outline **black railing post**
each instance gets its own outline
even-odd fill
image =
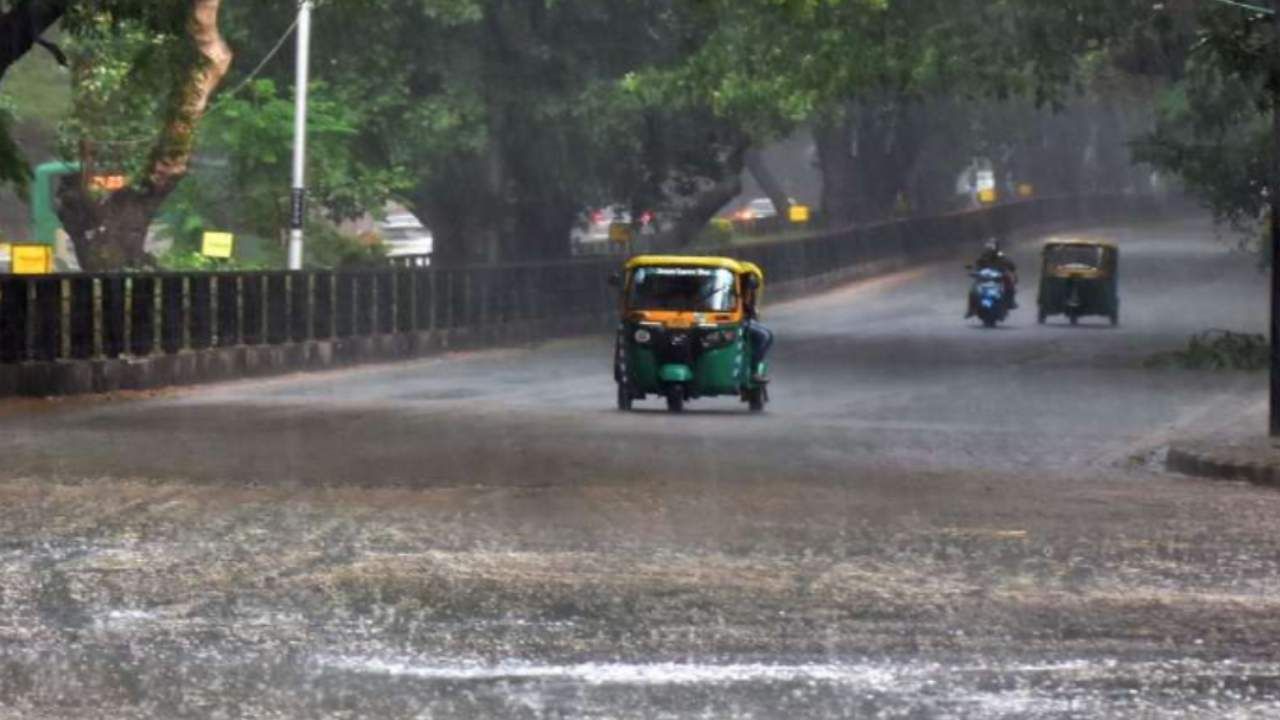
[[[376,333],[381,334],[390,334],[395,332],[395,312],[396,308],[394,280],[396,275],[392,272],[378,272],[375,277],[377,290],[376,295]]]
[[[396,321],[396,332],[407,333],[414,331],[416,325],[414,315],[416,307],[415,298],[415,273],[407,270],[399,270],[395,273]]]
[[[418,269],[413,271],[415,295],[415,329],[419,331],[427,331],[435,328],[434,312],[437,305],[435,301],[435,285],[434,280],[435,274],[432,270]]]
[[[95,354],[97,320],[95,312],[95,279],[90,276],[78,276],[70,279],[71,300],[69,329],[70,333],[70,356],[74,359],[83,360],[92,358]]]
[[[284,344],[288,338],[288,277],[286,273],[280,272],[267,274],[267,340],[270,345],[277,345]]]
[[[216,342],[218,347],[233,347],[241,342],[241,319],[240,306],[241,302],[240,285],[240,277],[230,274],[217,275],[215,283],[217,311],[217,334]]]
[[[264,296],[263,281],[263,275],[256,273],[248,273],[240,276],[240,286],[243,315],[241,323],[241,342],[246,345],[253,346],[262,344],[263,338]]]
[[[212,300],[212,276],[203,273],[190,276],[188,280],[189,284],[189,297],[190,331],[189,345],[194,350],[202,350],[210,348],[213,343]]]
[[[42,277],[35,281],[36,304],[33,327],[34,350],[34,359],[40,361],[55,361],[63,354],[61,346],[63,309],[62,300],[62,279],[57,277]]]
[[[461,314],[458,309],[460,303],[459,299],[463,285],[459,277],[459,270],[444,270],[441,285],[442,300],[441,309],[443,313],[443,328],[456,328],[462,324],[460,320]]]
[[[372,335],[374,331],[376,310],[375,303],[374,275],[370,272],[360,272],[356,277],[356,299],[355,308],[356,326],[355,330],[357,335],[364,337]]]
[[[100,281],[102,296],[102,353],[105,357],[113,359],[118,358],[126,352],[126,286],[125,277],[118,275],[103,276]]]
[[[176,354],[181,351],[185,343],[185,314],[184,301],[186,278],[181,275],[166,275],[161,278],[161,348],[167,354]]]
[[[335,330],[337,337],[342,338],[352,337],[356,330],[357,320],[356,278],[351,272],[339,272],[336,276],[336,298],[334,314],[335,318]]]
[[[313,274],[306,272],[296,272],[289,275],[290,291],[290,339],[295,342],[304,342],[309,339],[311,331],[313,306],[311,284]]]
[[[155,311],[156,297],[154,276],[135,275],[129,278],[130,292],[130,334],[129,351],[135,356],[142,357],[150,355],[154,349],[155,341]]]
[[[334,309],[333,274],[328,272],[317,272],[312,275],[312,333],[314,340],[328,340],[332,338],[334,333]]]
[[[28,345],[27,332],[29,309],[29,280],[21,277],[2,277],[0,281],[0,362],[15,363],[26,361],[28,357]]]

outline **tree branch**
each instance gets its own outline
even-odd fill
[[[146,175],[146,183],[152,193],[167,194],[186,174],[194,147],[196,130],[208,107],[210,99],[228,73],[234,55],[220,32],[218,23],[221,0],[189,0],[191,9],[188,21],[187,33],[199,56],[193,63],[186,78],[181,80],[169,109],[160,137],[152,154],[150,168]]]
[[[36,38],[35,43],[50,53],[58,64],[65,68],[69,67],[69,60],[64,51],[58,45],[43,38]]]
[[[0,16],[0,78],[36,44],[40,41],[40,36],[64,15],[72,0],[22,0],[11,9]]]

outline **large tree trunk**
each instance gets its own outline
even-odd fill
[[[195,143],[197,126],[207,110],[211,97],[227,74],[232,61],[232,53],[219,31],[218,18],[221,0],[190,0],[186,33],[197,53],[190,67],[180,74],[158,138],[150,153],[147,168],[130,188],[104,194],[88,188],[92,162],[87,162],[85,175],[65,179],[58,193],[58,213],[72,239],[82,269],[88,271],[114,270],[127,265],[144,265],[149,261],[145,249],[147,230],[155,213],[186,175]],[[86,146],[85,151],[91,161],[92,148]]]
[[[857,203],[855,173],[855,159],[852,152],[853,123],[846,113],[837,118],[819,121],[812,130],[823,184],[821,210],[824,220],[829,227],[839,228],[852,225],[856,218]]]
[[[725,171],[722,178],[705,187],[693,197],[691,201],[683,207],[669,233],[670,242],[678,247],[684,247],[692,243],[706,228],[708,224],[720,210],[742,192],[742,180],[741,175],[745,161],[745,156],[750,145],[749,140],[743,139],[729,150],[724,162]]]
[[[61,18],[71,4],[71,0],[22,0],[0,17],[0,78],[39,41],[41,35],[50,27]]]
[[[745,165],[761,189],[770,200],[780,218],[788,218],[791,206],[791,201],[788,193],[767,165],[760,150],[752,147],[745,155]]]

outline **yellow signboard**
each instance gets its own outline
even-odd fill
[[[12,274],[33,275],[49,274],[54,272],[54,255],[52,246],[37,244],[13,244],[11,248],[11,270]]]
[[[1021,198],[1028,199],[1034,196],[1035,192],[1034,185],[1027,183],[1018,184],[1018,194]]]
[[[993,204],[997,202],[999,196],[995,188],[987,188],[979,191],[978,194],[978,200],[983,204]]]
[[[798,224],[805,224],[810,222],[812,214],[810,206],[796,204],[791,206],[789,210],[789,219],[791,223]]]
[[[203,238],[201,254],[211,258],[228,259],[233,256],[234,244],[234,235],[230,233],[216,232],[205,232]]]
[[[633,238],[633,230],[629,224],[616,222],[610,224],[609,231],[609,238],[611,242],[622,244],[631,242]]]

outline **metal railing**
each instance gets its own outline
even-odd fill
[[[85,274],[0,277],[0,364],[137,357],[222,347],[269,345],[487,326],[607,313],[616,299],[606,280],[620,259],[605,257],[554,262],[449,268],[410,266],[371,270]],[[801,280],[888,258],[925,258],[986,237],[1053,220],[1098,219],[1134,211],[1134,198],[1095,197],[1044,199],[943,216],[882,223],[819,234],[812,237],[716,251],[753,261],[764,268],[771,283]]]

